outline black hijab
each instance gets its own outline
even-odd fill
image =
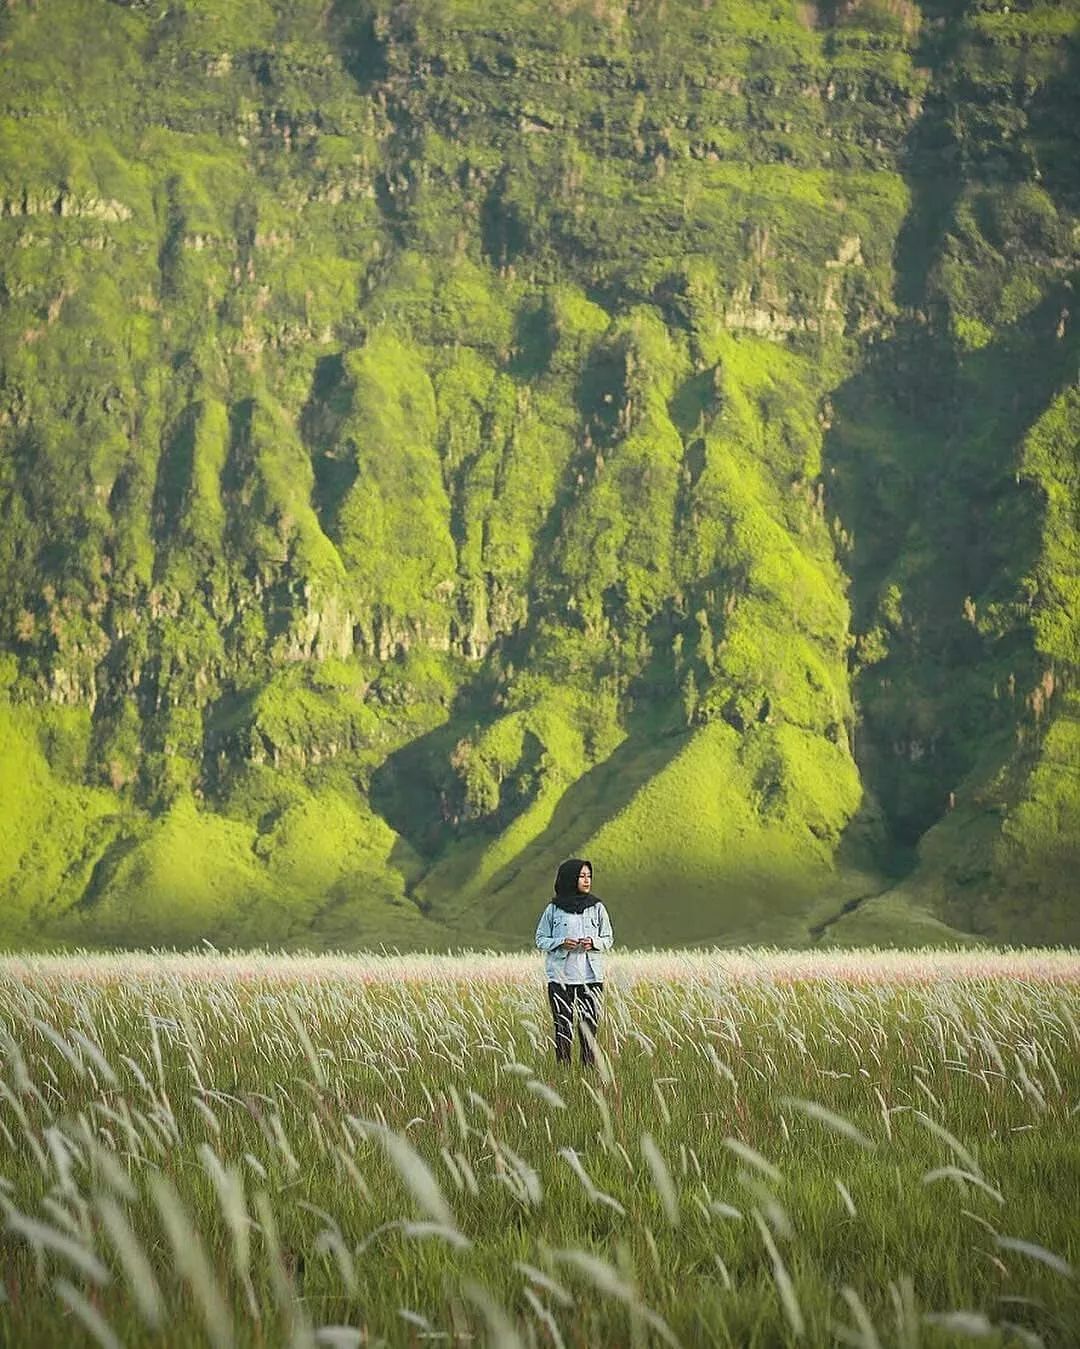
[[[588,867],[591,875],[593,866],[587,859],[571,858],[562,862],[558,869],[555,882],[555,891],[552,902],[564,912],[579,914],[590,906],[600,902],[594,893],[584,894],[578,890],[578,881],[582,867]]]

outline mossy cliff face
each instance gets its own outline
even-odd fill
[[[629,941],[895,939],[961,932],[1077,940],[1080,920],[1070,898],[1080,832],[1080,487],[1075,280],[1080,234],[1078,11],[1075,3],[561,3],[254,3],[162,6],[61,0],[8,6],[0,20],[0,783],[0,898],[4,940],[432,945],[526,935],[561,855],[592,855]]]

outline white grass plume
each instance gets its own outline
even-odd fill
[[[103,1316],[86,1298],[81,1292],[65,1279],[61,1278],[54,1281],[54,1290],[60,1299],[80,1322],[91,1337],[104,1349],[122,1349],[121,1343]]]
[[[624,1206],[612,1196],[600,1190],[589,1176],[574,1149],[567,1147],[559,1148],[559,1153],[572,1169],[591,1199],[613,1209],[621,1215],[625,1215],[626,1211]]]
[[[325,1088],[327,1084],[327,1078],[324,1064],[314,1047],[306,1028],[301,1021],[296,1009],[291,1001],[285,1000],[284,1005],[286,1014],[296,1034],[312,1072],[314,1080],[320,1088]]]
[[[842,1295],[849,1306],[858,1328],[859,1334],[857,1342],[861,1349],[882,1349],[881,1342],[871,1319],[862,1301],[857,1292],[853,1287],[845,1285],[842,1290]]]
[[[595,1104],[601,1120],[601,1136],[607,1144],[613,1148],[616,1144],[616,1140],[609,1108],[606,1099],[589,1081],[583,1081],[582,1085]]]
[[[678,1197],[667,1163],[649,1132],[644,1132],[641,1137],[641,1148],[644,1159],[652,1177],[654,1187],[660,1199],[668,1222],[673,1228],[679,1226],[680,1218],[680,1210]]]
[[[919,1349],[919,1319],[916,1303],[913,1281],[909,1275],[903,1275],[896,1281],[889,1281],[889,1292],[894,1310],[897,1329],[897,1349]]]
[[[461,1250],[470,1249],[473,1243],[455,1226],[428,1221],[416,1221],[404,1220],[397,1225],[406,1236],[420,1238],[436,1237]]]
[[[127,1285],[145,1322],[154,1329],[160,1328],[163,1317],[163,1303],[158,1283],[149,1260],[123,1210],[111,1196],[101,1194],[95,1202],[103,1225],[119,1258]]]
[[[260,1189],[253,1198],[267,1252],[270,1277],[278,1307],[288,1326],[291,1349],[312,1349],[314,1337],[305,1309],[298,1299],[286,1270],[279,1239],[277,1225],[269,1195]]]
[[[783,1178],[781,1172],[758,1151],[734,1137],[728,1136],[723,1139],[724,1145],[742,1160],[763,1174],[775,1183],[781,1182]]]
[[[127,1200],[133,1200],[136,1196],[136,1189],[129,1175],[112,1152],[98,1142],[96,1138],[88,1134],[86,1142],[88,1158],[94,1171],[116,1195]]]
[[[107,1285],[111,1280],[110,1272],[94,1253],[73,1237],[53,1226],[30,1217],[13,1208],[10,1204],[4,1203],[8,1229],[16,1234],[37,1250],[46,1250],[66,1260],[88,1279],[99,1285]]]
[[[224,1298],[215,1278],[202,1241],[171,1182],[161,1172],[150,1176],[150,1190],[168,1236],[177,1270],[189,1285],[202,1315],[208,1336],[215,1349],[231,1349],[233,1342],[233,1326]]]
[[[1024,1255],[1040,1262],[1064,1277],[1071,1279],[1075,1276],[1071,1265],[1061,1257],[1042,1246],[1032,1242],[1017,1238],[998,1236],[995,1242],[1000,1249]]]
[[[495,1300],[485,1288],[471,1280],[466,1280],[462,1286],[463,1295],[480,1311],[487,1326],[486,1344],[492,1349],[525,1349],[525,1345],[506,1312]]]
[[[565,1344],[560,1333],[556,1322],[550,1311],[546,1308],[532,1289],[527,1286],[522,1288],[522,1294],[536,1317],[544,1327],[554,1349],[565,1349]]]
[[[452,1210],[432,1171],[406,1138],[392,1130],[370,1122],[368,1127],[381,1144],[419,1209],[433,1222],[445,1228],[457,1228],[457,1223]]]
[[[805,1323],[792,1281],[766,1222],[758,1210],[754,1209],[753,1214],[772,1264],[775,1281],[783,1309],[796,1339],[801,1338],[805,1332]]]
[[[526,1089],[538,1096],[555,1109],[561,1110],[566,1109],[566,1102],[560,1094],[540,1079],[532,1079],[526,1083]]]
[[[619,1273],[611,1264],[588,1252],[577,1249],[565,1249],[552,1252],[553,1258],[574,1267],[589,1280],[597,1290],[622,1302],[637,1316],[646,1322],[664,1341],[675,1349],[679,1349],[679,1341],[665,1321],[655,1312],[640,1300],[636,1288]]]
[[[119,1085],[119,1079],[98,1045],[82,1032],[74,1028],[71,1032],[71,1037],[89,1057],[108,1085],[113,1086]]]
[[[350,1298],[355,1298],[358,1293],[358,1285],[353,1257],[336,1223],[323,1229],[316,1239],[314,1247],[316,1253],[322,1255],[331,1255],[336,1265],[343,1285]]]
[[[951,1133],[942,1125],[924,1112],[916,1109],[913,1116],[928,1130],[948,1146],[971,1173],[981,1176],[983,1172],[977,1161],[967,1148]]]
[[[870,1150],[875,1147],[874,1141],[848,1120],[814,1101],[798,1097],[782,1096],[780,1102],[819,1122],[832,1131],[863,1148]]]
[[[942,1330],[949,1334],[961,1335],[971,1338],[990,1338],[996,1334],[995,1327],[983,1313],[967,1310],[953,1310],[945,1312],[924,1314],[923,1321],[927,1324]]]
[[[543,1289],[562,1306],[573,1306],[573,1298],[562,1285],[547,1274],[530,1264],[519,1261],[513,1266],[532,1282]]]
[[[314,1340],[317,1345],[326,1346],[330,1349],[360,1349],[369,1342],[367,1330],[341,1325],[328,1325],[314,1329]]]
[[[834,1184],[848,1213],[852,1217],[857,1217],[857,1210],[850,1192],[848,1188],[843,1181],[838,1178],[834,1177]]]
[[[995,1200],[999,1204],[1004,1204],[1004,1198],[1000,1191],[989,1184],[982,1176],[952,1165],[946,1165],[927,1172],[922,1176],[922,1184],[927,1185],[942,1179],[950,1179],[962,1184],[966,1183],[973,1185]]]

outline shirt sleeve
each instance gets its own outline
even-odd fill
[[[541,914],[536,931],[535,942],[537,949],[545,952],[557,949],[563,939],[554,933],[554,906],[550,903]]]
[[[603,903],[597,905],[598,932],[593,938],[594,948],[600,950],[609,950],[613,945],[613,931],[610,918]]]

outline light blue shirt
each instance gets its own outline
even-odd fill
[[[564,984],[583,984],[604,981],[602,952],[610,949],[614,943],[610,918],[603,903],[598,901],[579,914],[568,913],[550,902],[539,918],[535,939],[536,948],[546,953],[545,968],[548,981]],[[565,939],[591,937],[593,950],[558,950]]]

